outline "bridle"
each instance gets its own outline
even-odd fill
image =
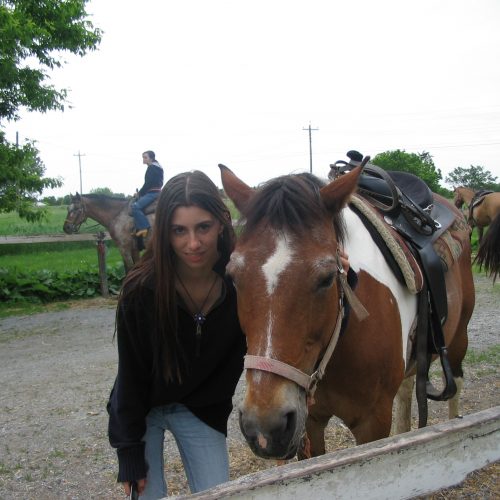
[[[294,382],[301,387],[305,389],[308,402],[312,404],[314,400],[314,394],[318,384],[323,377],[328,363],[333,353],[339,337],[342,323],[345,313],[344,302],[344,298],[348,301],[353,311],[360,321],[367,317],[368,313],[357,297],[355,295],[347,281],[346,274],[343,268],[338,251],[336,257],[337,273],[337,285],[339,292],[339,307],[335,326],[326,349],[315,371],[309,375],[294,367],[279,360],[267,357],[246,354],[244,362],[244,369],[254,369],[274,373]]]
[[[84,200],[81,197],[80,199],[78,208],[75,208],[71,210],[68,210],[68,215],[63,224],[68,224],[71,230],[71,232],[76,233],[78,232],[81,226],[87,219],[87,214],[85,208]],[[73,202],[72,205],[76,205]],[[70,216],[72,219],[74,220],[70,220]]]

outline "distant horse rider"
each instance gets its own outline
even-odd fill
[[[139,238],[143,238],[147,236],[150,226],[148,219],[144,213],[144,209],[149,205],[154,202],[159,195],[162,187],[164,174],[163,169],[156,159],[153,151],[148,150],[142,154],[143,164],[147,165],[144,184],[137,193],[138,199],[131,205],[135,228],[135,236]]]

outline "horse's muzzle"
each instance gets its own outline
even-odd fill
[[[296,409],[289,409],[269,412],[265,417],[257,417],[256,413],[252,411],[247,411],[240,409],[239,416],[240,428],[254,454],[262,458],[286,460],[292,458],[296,455],[300,441],[297,436],[301,436],[303,425],[298,429],[300,418],[298,418]]]
[[[70,223],[66,222],[63,226],[63,231],[67,234],[73,234],[77,232],[77,229],[75,224]]]

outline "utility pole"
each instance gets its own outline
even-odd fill
[[[80,152],[79,150],[78,154],[74,154],[73,156],[78,156],[79,163],[79,167],[80,185],[80,195],[84,194],[83,193],[82,186],[82,178],[81,161],[81,157],[86,155],[81,153]]]
[[[311,132],[313,131],[317,131],[320,129],[316,128],[311,129],[311,124],[309,124],[308,128],[303,128],[303,130],[308,130],[309,134],[309,146],[310,166],[310,173],[312,173],[312,139]]]

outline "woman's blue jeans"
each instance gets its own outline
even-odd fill
[[[136,231],[144,229],[149,229],[150,225],[148,220],[146,216],[143,211],[146,207],[150,204],[158,197],[160,193],[156,191],[146,193],[136,201],[132,203],[131,207],[134,220],[134,224]]]
[[[186,474],[191,493],[207,489],[229,480],[229,463],[226,439],[225,435],[215,430],[200,420],[182,404],[172,404],[153,408],[149,413],[146,420],[147,427],[143,440],[145,444],[145,456],[148,468],[146,487],[140,498],[148,500],[162,498],[168,495],[164,472],[164,433],[166,429],[173,434],[179,450]]]

